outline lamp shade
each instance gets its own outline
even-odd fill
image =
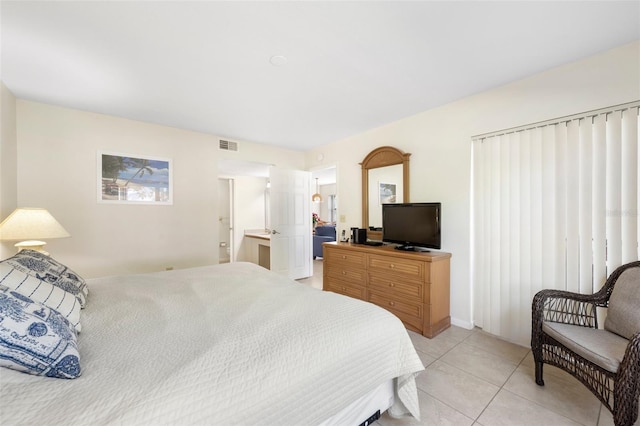
[[[321,203],[322,201],[322,197],[320,193],[319,194],[319,189],[318,178],[314,178],[316,179],[316,193],[312,195],[312,202],[317,203]]]
[[[18,208],[11,213],[0,225],[0,240],[18,241],[60,238],[70,237],[70,235],[62,226],[46,209],[38,208]]]

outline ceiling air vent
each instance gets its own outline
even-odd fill
[[[224,140],[219,140],[219,148],[220,150],[233,151],[237,152],[239,147],[237,142],[230,141]]]

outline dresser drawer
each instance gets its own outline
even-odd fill
[[[325,270],[324,273],[325,277],[331,277],[339,281],[347,281],[356,284],[364,286],[366,285],[366,278],[367,272],[363,269],[358,269],[350,267],[345,267],[341,265],[324,265]]]
[[[324,277],[323,282],[323,291],[330,291],[366,301],[366,288],[363,286],[354,284],[329,277]]]
[[[396,315],[406,325],[410,325],[412,329],[421,333],[423,329],[423,321],[424,315],[422,303],[405,300],[391,296],[391,295],[379,293],[370,289],[368,293],[369,293],[368,301],[388,310]]]
[[[420,281],[410,280],[389,274],[371,273],[369,275],[368,286],[371,290],[392,295],[404,300],[405,299],[426,303],[430,303],[429,290],[429,285]]]
[[[388,256],[370,255],[368,259],[368,266],[370,271],[375,272],[392,273],[395,275],[400,275],[407,278],[419,281],[429,282],[429,267],[428,263],[422,261]]]
[[[340,265],[365,269],[366,267],[366,254],[358,251],[350,250],[336,249],[330,246],[324,246],[323,250],[325,255],[324,264]]]

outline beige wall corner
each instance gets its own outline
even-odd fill
[[[17,135],[16,112],[16,98],[0,80],[0,221],[4,220],[17,206]],[[0,259],[4,259],[14,254],[16,250],[10,242],[0,242]]]

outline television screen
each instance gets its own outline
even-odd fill
[[[383,241],[393,243],[400,244],[399,249],[420,251],[423,248],[441,249],[441,232],[440,225],[441,203],[401,203],[399,204],[383,204],[382,209],[382,227]]]

